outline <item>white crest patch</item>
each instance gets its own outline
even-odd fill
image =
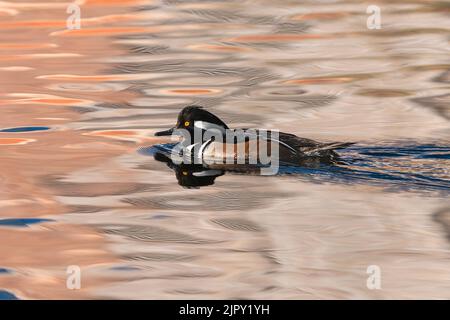
[[[204,121],[195,121],[194,123],[194,127],[205,130],[217,130],[222,133],[226,133],[226,129],[218,125]]]

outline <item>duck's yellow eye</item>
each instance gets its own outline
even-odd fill
[[[190,123],[189,121],[185,121],[184,124],[185,127],[187,127],[191,124]]]
[[[186,175],[187,177],[188,173],[187,171],[183,171],[182,173],[185,177]]]

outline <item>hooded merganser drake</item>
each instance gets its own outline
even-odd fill
[[[187,106],[179,113],[176,125],[170,129],[154,133],[158,136],[180,135],[184,137],[179,154],[200,160],[203,164],[205,159],[209,159],[208,166],[212,167],[211,159],[217,159],[216,164],[230,158],[236,161],[231,165],[235,168],[241,163],[249,164],[249,159],[255,158],[259,161],[262,157],[262,144],[265,143],[267,155],[271,156],[276,147],[279,164],[314,166],[321,164],[330,164],[339,163],[339,155],[333,150],[347,147],[353,143],[334,142],[330,143],[322,143],[309,139],[299,137],[293,134],[256,129],[231,129],[218,117],[199,106]],[[250,141],[256,141],[256,148],[251,149]],[[243,159],[236,166],[237,159]],[[231,134],[233,141],[227,138]]]

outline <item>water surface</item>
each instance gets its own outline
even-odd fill
[[[161,299],[203,299],[207,298],[286,299],[356,298],[371,299],[450,298],[449,266],[450,262],[450,111],[449,4],[441,1],[371,1],[382,9],[382,29],[367,30],[367,3],[349,0],[320,3],[313,1],[219,1],[83,0],[81,30],[66,30],[66,1],[1,2],[0,7],[0,187],[0,244],[1,270],[15,270],[0,273],[0,299],[112,298]],[[340,152],[346,165],[309,168],[281,166],[278,176],[261,176],[244,172],[227,172],[213,177],[199,186],[184,187],[175,168],[142,151],[171,141],[153,133],[172,126],[181,107],[197,103],[220,116],[232,127],[253,127],[275,129],[326,142],[351,141],[358,143]],[[81,290],[66,289],[67,266],[79,265],[83,273]],[[378,265],[382,272],[382,290],[369,290],[366,285],[369,265]]]

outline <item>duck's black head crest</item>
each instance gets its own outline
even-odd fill
[[[219,118],[215,115],[200,106],[192,105],[184,108],[182,110],[179,114],[177,124],[177,128],[186,128],[186,123],[189,122],[189,126],[194,126],[195,121],[200,121],[210,123],[221,127],[228,130],[228,126]]]
[[[209,128],[217,128],[224,131],[229,128],[223,121],[213,114],[200,106],[192,105],[184,108],[180,111],[175,127],[165,131],[157,132],[155,135],[157,136],[170,135],[174,133],[175,129],[185,129],[189,131],[189,132],[193,132],[195,126],[196,127],[205,130]]]

